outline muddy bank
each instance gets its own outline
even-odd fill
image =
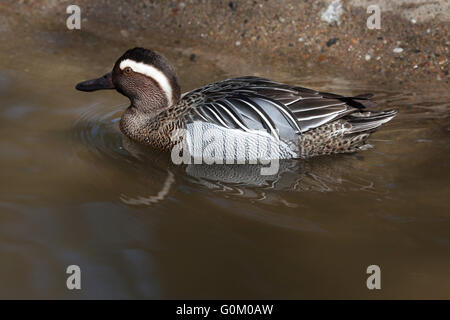
[[[92,1],[80,0],[76,3],[81,7],[82,25],[78,33],[82,36],[95,34],[132,45],[153,46],[156,38],[159,43],[185,48],[185,52],[194,60],[208,48],[209,59],[214,59],[214,54],[221,55],[221,61],[226,61],[222,67],[235,74],[246,74],[246,64],[252,64],[252,70],[259,69],[262,75],[270,76],[281,72],[301,74],[314,77],[326,74],[378,83],[383,86],[439,89],[448,90],[449,84],[449,1],[431,2],[417,0],[391,2],[379,1],[381,29],[368,29],[367,24],[369,2],[364,0],[342,1],[215,1],[188,0],[182,1],[144,1],[125,3],[121,1]],[[30,19],[39,19],[53,29],[65,28],[67,1],[18,1],[7,0],[0,7],[4,12],[15,12]],[[239,57],[239,62],[232,58]]]

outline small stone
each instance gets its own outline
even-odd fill
[[[182,9],[183,9],[187,6],[186,5],[184,2],[180,2],[179,4],[179,8]]]
[[[236,41],[235,44],[236,46],[240,46],[241,44],[241,42],[240,41]]]
[[[231,1],[229,2],[229,6],[232,11],[236,11],[237,7],[237,4],[235,2]]]
[[[299,37],[298,40],[298,42],[304,42],[304,38],[303,37]]]
[[[416,24],[417,23],[416,19],[412,18],[414,19],[411,19],[411,23]]]
[[[281,17],[279,17],[279,21],[282,23],[286,22],[285,21],[285,18]]]
[[[395,48],[393,50],[394,53],[399,53],[403,52],[403,48],[399,47]]]
[[[368,61],[371,59],[371,56],[368,54],[365,55],[365,60]]]
[[[127,38],[129,35],[128,31],[127,31],[123,29],[119,31],[121,32],[120,33],[123,37]]]
[[[329,47],[335,44],[336,44],[339,39],[337,38],[330,38],[326,43],[327,47]]]
[[[342,0],[333,0],[322,14],[321,16],[321,20],[326,21],[330,24],[334,22],[336,22],[339,26],[340,22],[340,18],[343,12],[343,7],[341,1]]]

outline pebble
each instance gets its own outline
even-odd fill
[[[371,59],[371,56],[368,54],[365,55],[365,60],[368,61]]]
[[[236,41],[235,44],[236,46],[240,46],[241,44],[241,42],[240,41]]]
[[[330,38],[326,43],[327,47],[329,47],[335,44],[336,44],[339,39],[337,38]]]
[[[298,42],[304,42],[304,38],[303,37],[299,37],[298,40]]]
[[[229,6],[232,11],[236,11],[237,5],[235,2],[231,1],[229,2]]]
[[[399,47],[395,48],[393,50],[394,53],[399,53],[403,52],[403,48]]]
[[[123,29],[119,31],[121,32],[120,33],[123,37],[127,38],[129,35],[128,31],[127,31]]]

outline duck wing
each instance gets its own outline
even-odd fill
[[[183,95],[181,103],[192,106],[187,110],[191,121],[204,121],[228,128],[247,131],[258,130],[264,130],[272,134],[278,135],[282,138],[288,138],[295,134],[299,134],[348,115],[368,105],[367,100],[372,95],[363,95],[355,97],[347,97],[284,84],[258,77],[239,77],[225,80],[199,88]]]

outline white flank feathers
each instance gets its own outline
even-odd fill
[[[156,68],[150,65],[148,65],[142,62],[137,62],[130,59],[126,59],[121,62],[119,66],[121,70],[125,69],[126,67],[130,67],[133,71],[144,75],[151,78],[156,81],[167,96],[169,106],[171,106],[173,101],[172,96],[172,88],[168,79],[165,74]]]

